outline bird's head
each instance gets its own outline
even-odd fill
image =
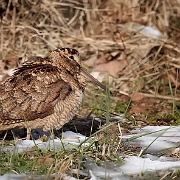
[[[59,48],[49,53],[48,57],[53,65],[61,69],[63,68],[64,69],[74,76],[81,75],[82,75],[86,78],[93,82],[93,83],[97,85],[103,89],[106,90],[106,87],[103,85],[96,79],[85,70],[81,67],[81,57],[78,51],[74,49],[70,48]]]
[[[78,74],[80,70],[80,64],[81,58],[78,51],[74,49],[68,48],[59,48],[49,53],[48,57],[51,61],[52,65],[53,65],[59,68],[60,69],[64,69],[69,72],[73,75]]]

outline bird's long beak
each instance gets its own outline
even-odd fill
[[[96,79],[86,71],[85,70],[81,68],[80,70],[81,74],[85,76],[87,78],[92,82],[104,90],[106,90],[106,86],[105,86]]]

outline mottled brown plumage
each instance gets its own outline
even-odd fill
[[[48,131],[53,128],[58,129],[62,127],[66,123],[71,120],[80,107],[83,98],[83,94],[86,84],[86,78],[88,78],[102,88],[106,88],[86,72],[80,65],[80,56],[77,50],[68,48],[62,48],[51,52],[46,58],[38,58],[24,62],[21,67],[17,69],[13,75],[5,81],[0,84],[0,131],[11,129],[15,127],[43,128],[44,131]]]

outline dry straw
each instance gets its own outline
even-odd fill
[[[158,80],[162,83],[164,77],[168,74],[164,72],[165,68],[171,77],[171,81],[176,86],[180,85],[178,78],[178,70],[180,66],[179,32],[180,28],[179,20],[180,12],[180,5],[178,1],[166,0],[154,0],[150,1],[142,0],[134,0],[130,1],[118,0],[95,0],[91,1],[75,0],[45,0],[41,1],[33,0],[8,0],[10,1],[0,0],[0,8],[6,11],[1,13],[0,30],[0,57],[2,60],[7,58],[9,54],[15,54],[19,57],[44,56],[50,51],[58,47],[72,47],[78,49],[86,60],[94,54],[98,56],[101,53],[108,53],[113,56],[113,52],[120,55],[115,58],[120,61],[126,59],[129,65],[121,72],[117,76],[113,84],[114,87],[125,91],[130,91],[139,79],[143,79],[143,83],[139,87],[138,91],[145,91],[149,93],[149,90],[156,92],[151,85],[153,81]],[[147,25],[157,30],[161,33],[157,38],[151,37],[144,29]],[[160,89],[156,90],[160,93]]]

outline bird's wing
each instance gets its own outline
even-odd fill
[[[53,113],[55,105],[57,101],[65,99],[72,90],[69,84],[61,79],[61,72],[55,67],[50,65],[44,64],[40,65],[37,64],[33,65],[25,65],[20,68],[15,72],[13,76],[0,85],[0,124],[5,123],[17,122],[24,121],[28,121],[33,120],[39,118],[43,118]]]

